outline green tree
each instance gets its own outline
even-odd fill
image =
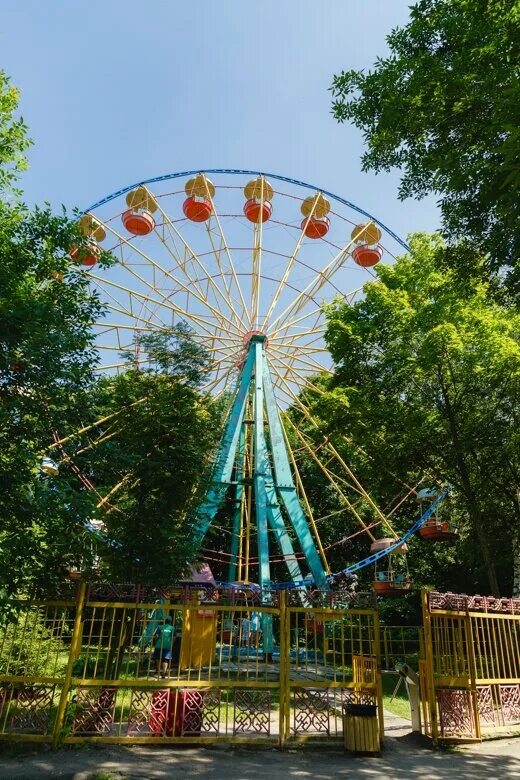
[[[209,362],[209,353],[194,340],[192,329],[183,321],[174,326],[135,337],[132,350],[126,350],[121,353],[122,357],[130,363],[134,362],[137,355],[141,358],[146,355],[149,372],[168,374],[191,386],[199,386],[206,375]]]
[[[193,360],[189,367],[186,361],[187,348],[180,357],[182,372],[190,375],[191,383],[180,380],[171,356],[167,359],[171,373],[135,370],[101,381],[95,392],[97,416],[111,419],[95,432],[100,444],[78,456],[74,461],[94,484],[98,495],[108,498],[93,515],[102,520],[108,537],[117,541],[122,548],[98,545],[98,552],[102,555],[105,575],[116,580],[164,583],[173,582],[185,572],[187,564],[195,560],[197,553],[190,531],[190,512],[199,495],[213,455],[221,420],[221,406],[209,397],[203,396],[194,388],[205,368],[201,365],[202,351],[193,342],[189,350]]]
[[[10,82],[4,71],[0,71],[0,193],[11,188],[21,172],[26,168],[26,159],[24,153],[31,143],[27,136],[27,128],[22,118],[16,116],[19,100],[19,92]]]
[[[327,341],[337,368],[324,396],[317,396],[313,402],[316,413],[331,433],[345,430],[356,448],[362,447],[371,462],[358,464],[370,477],[370,488],[384,497],[385,480],[375,474],[380,467],[405,479],[423,474],[453,484],[455,513],[468,529],[465,553],[469,571],[474,568],[475,549],[481,557],[491,592],[512,591],[512,559],[520,567],[520,510],[517,493],[520,477],[518,420],[520,379],[519,317],[515,309],[495,302],[489,283],[482,279],[483,258],[473,255],[473,273],[463,278],[445,262],[456,250],[447,250],[439,238],[419,234],[411,238],[411,256],[400,257],[394,266],[377,266],[377,281],[365,285],[365,297],[352,307],[338,301],[329,307]],[[465,263],[469,268],[467,248],[463,248]],[[513,557],[513,539],[517,548]]]
[[[369,72],[351,70],[334,76],[332,114],[340,121],[349,120],[363,132],[367,147],[361,161],[365,170],[386,171],[397,168],[402,170],[400,198],[421,197],[430,193],[438,193],[445,231],[449,236],[471,238],[490,257],[492,268],[518,263],[520,253],[520,131],[517,119],[520,112],[520,3],[516,0],[421,0],[410,8],[410,21],[404,28],[393,30],[388,37],[389,55],[378,60]]]
[[[49,208],[29,210],[20,203],[14,185],[25,164],[24,151],[29,145],[23,120],[16,118],[19,93],[0,71],[0,194],[3,199],[0,203],[0,596],[61,577],[63,561],[80,554],[81,546],[77,517],[85,513],[84,504],[91,501],[75,489],[74,480],[64,481],[61,493],[40,472],[41,453],[52,443],[55,432],[78,426],[87,414],[95,361],[91,324],[100,317],[101,306],[97,296],[90,291],[85,275],[69,258],[70,247],[85,240],[65,215],[54,215]]]
[[[137,340],[134,349],[148,354],[150,369],[138,372],[131,364],[121,376],[99,379],[96,375],[97,355],[93,325],[103,317],[103,307],[86,274],[70,258],[71,245],[80,248],[86,239],[66,215],[55,215],[49,208],[29,210],[18,201],[13,186],[25,163],[23,153],[28,145],[25,125],[16,116],[18,93],[0,72],[0,192],[7,193],[11,202],[0,202],[0,600],[33,587],[48,589],[48,585],[61,580],[69,567],[91,570],[97,555],[102,555],[101,569],[108,577],[172,581],[196,555],[185,517],[211,455],[220,422],[220,406],[197,391],[206,372],[207,354],[194,341],[184,324]],[[95,541],[84,527],[85,520],[102,519],[114,545]],[[41,468],[43,455],[52,455],[59,474],[44,474]],[[104,252],[98,261],[102,268],[114,261]]]
[[[89,288],[86,275],[73,264],[68,255],[71,242],[78,240],[74,226],[66,216],[55,216],[48,209],[31,212],[19,205],[0,204],[0,398],[0,586],[9,591],[60,576],[60,567],[66,556],[80,550],[77,528],[77,517],[85,499],[75,491],[72,474],[66,490],[58,493],[40,471],[41,454],[52,444],[54,436],[79,426],[88,414],[89,397],[96,357],[93,347],[94,337],[91,326],[100,316],[101,306],[97,297]]]

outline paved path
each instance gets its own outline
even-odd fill
[[[409,721],[385,712],[385,745],[380,757],[353,757],[335,748],[328,749],[308,747],[304,750],[244,749],[223,747],[205,748],[94,746],[39,752],[15,756],[0,752],[0,779],[5,780],[47,780],[58,778],[65,780],[93,780],[101,771],[117,778],[132,780],[161,780],[167,778],[206,778],[223,780],[332,780],[339,778],[353,778],[360,780],[490,780],[520,777],[520,738],[498,740],[456,750],[432,751],[427,744],[411,735]]]
[[[340,751],[310,748],[300,751],[279,752],[274,750],[266,750],[185,748],[97,746],[40,753],[9,758],[0,754],[0,778],[7,780],[46,780],[52,778],[66,778],[70,780],[89,780],[102,771],[133,780],[151,780],[167,778],[209,778],[231,780],[290,780],[325,780],[348,777],[363,780],[490,780],[506,778],[520,778],[520,738],[485,743],[469,750],[437,752],[422,746],[409,737],[387,739],[384,751],[379,758],[353,758]]]

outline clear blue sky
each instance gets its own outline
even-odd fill
[[[84,207],[126,184],[162,173],[193,168],[234,167],[258,169],[293,176],[344,196],[373,213],[404,237],[411,230],[435,229],[439,223],[434,200],[400,203],[397,199],[398,174],[376,176],[361,173],[359,158],[364,144],[359,131],[347,125],[338,125],[331,116],[329,87],[333,74],[347,68],[369,68],[377,56],[386,54],[385,34],[408,19],[408,0],[264,0],[258,3],[241,0],[202,0],[183,2],[172,0],[93,0],[83,3],[72,0],[21,0],[3,3],[0,34],[0,65],[22,90],[22,110],[36,144],[30,152],[30,169],[23,182],[27,201]]]

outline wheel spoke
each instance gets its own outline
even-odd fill
[[[314,298],[323,287],[337,272],[342,266],[350,254],[350,250],[355,241],[361,238],[366,231],[368,227],[375,223],[371,222],[365,225],[335,256],[325,268],[317,273],[315,277],[291,304],[273,321],[272,326],[280,323],[282,324],[292,315],[300,312],[307,299]]]

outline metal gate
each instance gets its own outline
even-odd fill
[[[423,593],[424,647],[425,657],[420,663],[422,713],[425,733],[432,738],[434,744],[440,741],[470,741],[520,728],[520,600],[438,593]]]
[[[0,739],[22,741],[128,743],[175,743],[242,742],[283,744],[305,740],[335,740],[343,737],[343,707],[349,703],[371,703],[377,705],[381,736],[383,728],[378,615],[372,595],[342,596],[326,592],[268,591],[171,588],[159,589],[133,585],[115,586],[78,584],[76,590],[45,601],[21,600],[14,619],[7,623],[0,639]],[[163,650],[154,649],[154,634],[168,617],[171,622],[172,644]]]

